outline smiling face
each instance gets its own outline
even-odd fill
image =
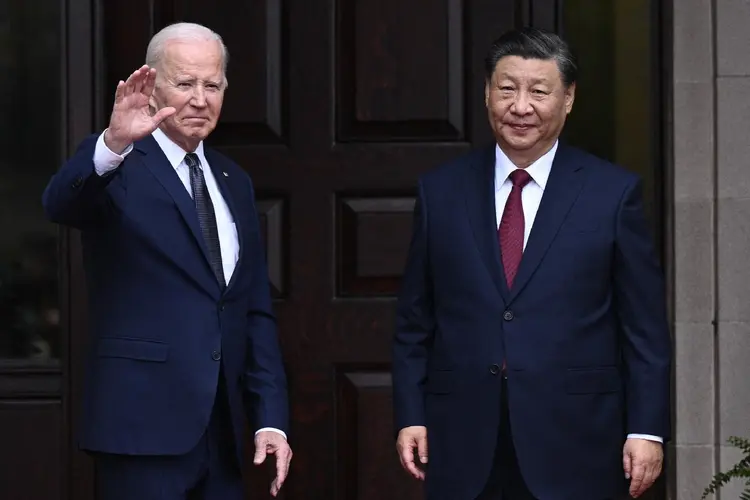
[[[561,133],[567,116],[572,109],[575,91],[575,83],[565,87],[556,60],[527,59],[517,56],[507,56],[500,59],[497,63],[491,79],[485,86],[485,97],[489,120],[498,144],[508,157],[520,168],[525,168],[549,151]]]
[[[165,134],[186,151],[191,153],[214,129],[221,112],[226,84],[220,43],[215,40],[185,39],[187,40],[174,39],[166,43],[162,60],[157,70],[157,81],[151,100],[151,106],[157,109],[169,106],[176,108],[176,112],[159,125]]]

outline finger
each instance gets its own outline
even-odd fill
[[[403,445],[399,446],[399,455],[402,466],[409,474],[418,479],[419,479],[422,473],[415,464],[414,460],[414,456],[413,449],[414,443],[405,446]]]
[[[154,128],[158,127],[161,123],[163,121],[167,118],[175,113],[176,109],[173,107],[165,107],[160,109],[156,112],[152,118],[153,122]]]
[[[643,465],[637,464],[632,467],[632,477],[630,487],[630,492],[631,496],[635,496],[640,490],[643,483],[645,472]]]
[[[403,459],[403,463],[407,472],[411,475],[416,479],[420,480],[424,479],[424,471],[420,470],[415,461],[415,454],[410,446],[407,450],[407,455]]]
[[[418,454],[420,462],[424,464],[428,462],[428,444],[426,436],[421,436],[417,441],[417,446]]]
[[[254,464],[257,465],[262,464],[265,460],[267,453],[267,443],[265,440],[261,440],[255,444],[256,446],[254,458]]]
[[[147,76],[147,75],[142,68],[137,70],[134,74],[133,89],[133,93],[140,94],[142,90],[144,84],[144,80]]]
[[[410,475],[416,479],[420,480],[424,479],[424,472],[418,468],[415,462],[412,459],[411,461],[405,462],[405,466],[406,470]]]
[[[643,480],[640,484],[635,491],[631,491],[631,497],[636,498],[640,497],[644,493],[648,490],[653,483],[653,481],[650,477],[649,473],[646,472]]]
[[[288,474],[289,466],[289,453],[281,449],[276,455],[276,477],[274,483],[276,483],[279,489],[280,489],[284,482]]]
[[[125,87],[125,82],[121,80],[120,80],[117,85],[115,95],[114,103],[116,104],[120,102],[121,102],[124,97]]]
[[[141,93],[147,97],[150,97],[152,94],[155,86],[156,74],[156,68],[150,68],[145,79],[143,87]]]
[[[644,478],[639,491],[636,494],[641,495],[644,493],[652,486],[656,479],[656,476],[653,468],[649,468],[644,474]]]
[[[400,460],[403,467],[406,468],[406,463],[413,461],[412,445],[404,445],[398,444],[397,448]]]
[[[630,480],[631,474],[631,457],[629,453],[625,452],[624,454],[623,452],[623,469],[625,474],[625,478]]]
[[[271,493],[274,497],[278,495],[285,481],[288,476],[292,454],[290,448],[288,451],[282,450],[276,453],[276,462],[277,474],[271,485]]]
[[[125,96],[128,96],[134,93],[135,83],[138,76],[138,70],[136,70],[129,76],[125,83]]]

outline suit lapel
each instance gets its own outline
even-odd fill
[[[469,170],[465,185],[465,198],[468,215],[478,249],[483,261],[496,285],[503,300],[507,303],[509,293],[501,262],[499,242],[497,236],[497,226],[495,200],[495,149],[494,144],[484,151],[481,156],[476,159]]]
[[[234,220],[238,238],[239,251],[237,263],[231,278],[227,284],[225,292],[228,292],[237,280],[239,268],[242,262],[245,243],[243,234],[243,230],[245,226],[242,220],[243,212],[239,211],[235,200],[240,198],[241,194],[237,192],[239,187],[245,183],[238,184],[241,179],[231,179],[228,175],[228,171],[224,165],[225,160],[219,155],[209,148],[205,148],[204,151],[217,184],[228,206]]]
[[[542,260],[574,203],[578,197],[583,185],[584,176],[582,171],[583,165],[576,162],[573,156],[563,144],[559,143],[548,181],[537,213],[533,225],[510,296],[510,302],[518,295],[527,283]]]
[[[194,201],[165,155],[154,138],[150,135],[137,143],[136,149],[145,155],[143,161],[154,176],[158,180],[173,199],[179,211],[194,237],[205,259],[206,263],[210,265],[210,261],[207,248],[201,232]]]

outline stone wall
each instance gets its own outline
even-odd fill
[[[725,443],[730,435],[750,436],[750,0],[673,0],[674,40],[673,96],[674,164],[670,177],[673,184],[674,305],[675,323],[675,438],[670,448],[673,490],[669,496],[675,500],[697,500],[713,474],[732,465],[740,454]],[[724,489],[719,499],[738,499],[739,486]]]

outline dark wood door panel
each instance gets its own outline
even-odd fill
[[[62,456],[65,449],[62,405],[59,400],[41,400],[37,401],[33,400],[0,400],[0,465],[0,494],[4,500],[62,500],[66,498],[63,487],[64,481]]]
[[[337,365],[336,376],[336,474],[336,499],[377,500],[387,499],[404,500],[421,498],[421,485],[413,480],[405,478],[392,443],[394,435],[390,415],[392,401],[390,392],[391,380],[388,366],[341,365]]]
[[[287,26],[282,10],[282,0],[244,2],[233,0],[214,0],[210,2],[159,0],[108,1],[105,10],[104,50],[106,62],[106,87],[114,89],[118,80],[123,79],[145,62],[146,46],[153,32],[175,21],[194,21],[206,25],[220,34],[229,50],[229,91],[222,114],[222,125],[212,136],[212,143],[224,146],[277,145],[285,143],[288,104],[286,98],[288,66],[284,64],[282,49],[282,32]],[[106,102],[105,109],[111,109],[114,92],[105,94]]]
[[[337,142],[454,141],[464,140],[465,116],[463,93],[464,77],[462,0],[435,1],[431,0],[365,0],[353,1],[339,0],[335,2],[336,32],[336,108],[337,112],[336,137]]]

